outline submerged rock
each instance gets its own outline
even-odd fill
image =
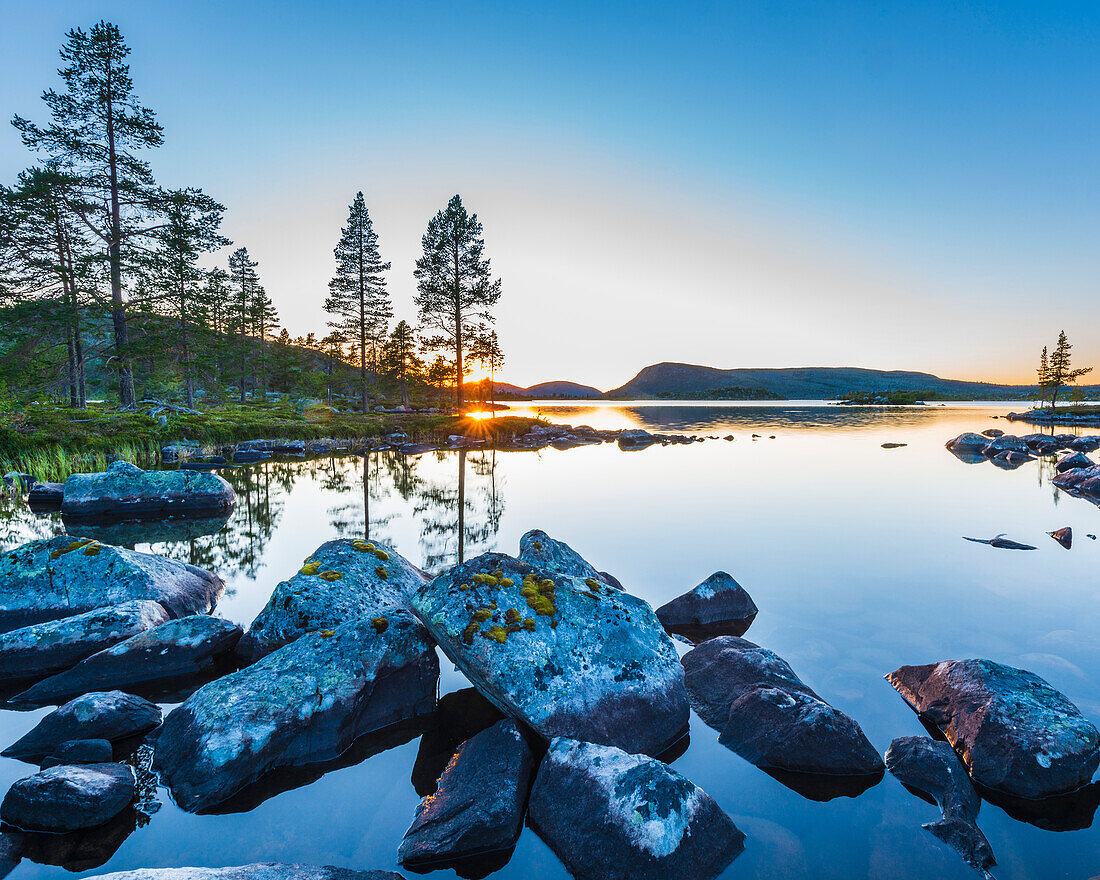
[[[626,753],[614,747],[555,737],[540,766],[530,797],[529,823],[578,880],[642,880],[674,877],[678,880],[709,880],[722,872],[744,849],[744,835],[707,793],[657,759]]]
[[[667,630],[685,636],[695,643],[717,635],[741,635],[746,631],[758,612],[757,606],[744,588],[728,574],[720,571],[713,574],[692,590],[670,601],[656,610],[656,615]]]
[[[381,618],[408,608],[407,596],[427,580],[425,574],[394,551],[380,544],[359,539],[339,539],[324,543],[306,560],[300,570],[289,579],[278,584],[268,602],[253,622],[238,648],[239,655],[252,662],[308,632],[334,628],[345,623],[364,618]]]
[[[980,658],[900,668],[886,677],[911,707],[946,736],[975,781],[989,788],[1022,798],[1043,798],[1071,791],[1089,782],[1100,763],[1100,733],[1065,696],[1033,673]]]
[[[244,669],[206,684],[168,715],[157,737],[154,764],[179,805],[190,812],[212,807],[277,768],[320,762],[335,758],[361,736],[432,710],[439,669],[433,646],[423,627],[406,612],[393,612],[382,627],[368,620],[354,621],[332,630],[310,633]]]
[[[999,549],[1022,550],[1036,550],[1036,546],[1021,543],[1004,537],[1003,533],[991,539],[981,539],[964,536],[964,540],[976,543],[986,544]]]
[[[325,866],[315,866],[295,864],[258,863],[243,866],[214,868],[204,867],[148,868],[98,875],[94,880],[403,880],[399,874],[387,871],[364,871]]]
[[[158,706],[140,697],[118,691],[83,694],[49,713],[37,725],[14,744],[3,750],[0,755],[35,762],[55,753],[64,742],[85,739],[104,739],[114,743],[149,732],[161,723],[161,711]]]
[[[1012,470],[1024,464],[1035,460],[1035,458],[1030,454],[1013,450],[1007,450],[998,453],[991,458],[992,463],[996,466],[1006,469]]]
[[[62,833],[97,827],[112,819],[128,806],[135,794],[135,779],[132,769],[127,765],[115,763],[55,766],[15,782],[0,805],[0,817],[4,822],[24,831]]]
[[[192,470],[146,471],[128,462],[116,460],[102,473],[73,474],[65,481],[61,511],[68,517],[143,518],[201,514],[210,515],[230,510],[235,502],[235,492],[226,481],[215,474]]]
[[[28,506],[33,510],[41,511],[54,510],[59,510],[62,504],[64,488],[62,483],[37,483],[29,490],[27,498]]]
[[[1070,469],[1053,477],[1051,481],[1053,485],[1066,490],[1074,494],[1082,494],[1100,497],[1100,465],[1095,465],[1091,467]]]
[[[1072,545],[1072,527],[1066,526],[1048,534],[1062,546],[1066,549],[1071,549]]]
[[[62,535],[28,543],[0,555],[0,632],[43,621],[66,617],[135,600],[157,601],[173,617],[212,611],[224,589],[224,583],[216,575],[182,562],[101,544],[91,540]]]
[[[198,675],[213,668],[215,660],[233,650],[242,634],[241,627],[229,621],[205,615],[196,615],[167,622],[88,657],[73,668],[39,682],[27,690],[11,698],[12,703],[40,704],[63,701],[76,695],[107,688],[131,690]]]
[[[705,642],[683,656],[687,687],[693,708],[708,725],[721,731],[719,741],[752,763],[763,768],[793,772],[853,776],[880,774],[884,768],[880,757],[855,721],[827,703],[799,679],[787,662],[774,653],[742,638],[723,636]]]
[[[0,635],[0,681],[16,681],[37,678],[67,669],[89,656],[167,621],[169,616],[162,606],[151,600],[136,600],[60,619],[32,625]]]
[[[48,756],[41,762],[41,769],[46,769],[51,766],[110,763],[113,759],[113,746],[107,739],[85,739],[65,742],[61,744]]]
[[[487,553],[443,573],[414,593],[410,604],[443,650],[477,688],[502,711],[526,723],[547,741],[560,734],[615,745],[633,752],[659,754],[680,737],[688,722],[688,705],[676,649],[649,606],[640,599],[605,586],[594,577],[578,578],[547,568],[537,568],[501,553]]]
[[[535,761],[521,731],[512,720],[502,720],[477,734],[461,745],[439,779],[437,790],[421,802],[398,850],[398,860],[403,864],[412,866],[442,863],[507,849],[515,845],[522,827],[527,798],[535,768]]]
[[[931,796],[939,805],[943,819],[922,825],[925,829],[958,852],[966,863],[987,876],[990,868],[996,864],[990,845],[976,823],[981,801],[966,772],[949,744],[926,737],[912,736],[896,738],[885,755],[887,769],[906,787]]]

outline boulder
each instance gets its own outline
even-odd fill
[[[1003,452],[1014,452],[1026,455],[1030,453],[1030,448],[1024,439],[1014,435],[1006,434],[992,440],[986,440],[981,452],[988,457],[993,457]]]
[[[1035,460],[1034,456],[1027,453],[1010,450],[1005,450],[992,456],[991,460],[994,465],[1009,470],[1013,470],[1024,464]]]
[[[166,610],[156,602],[148,600],[136,600],[14,630],[0,635],[0,681],[18,681],[38,678],[68,669],[85,658],[102,650],[161,624],[169,619]]]
[[[1095,462],[1082,452],[1070,452],[1059,457],[1055,464],[1055,469],[1060,473],[1077,468],[1089,468],[1095,466]]]
[[[1066,549],[1071,549],[1072,545],[1072,527],[1066,526],[1051,532],[1047,533],[1062,546]]]
[[[989,438],[975,433],[964,433],[948,441],[945,445],[947,449],[956,454],[981,454],[991,442]]]
[[[440,777],[436,791],[421,802],[398,850],[398,861],[409,866],[437,864],[508,849],[514,846],[521,832],[529,790],[536,765],[530,749],[520,729],[511,719],[500,721],[478,733],[461,745]]]
[[[1003,430],[995,428],[991,428],[982,431],[981,434],[986,437],[991,438],[995,438],[1003,436],[1005,432]]]
[[[880,757],[855,721],[826,702],[799,679],[787,662],[772,652],[744,639],[725,635],[705,642],[683,656],[687,688],[693,709],[707,724],[721,731],[720,742],[760,768],[791,772],[851,776],[880,774],[884,768]]]
[[[924,824],[924,828],[959,853],[966,863],[987,877],[989,869],[996,864],[990,845],[976,823],[981,800],[950,745],[926,737],[911,736],[895,738],[885,756],[886,765],[892,775],[908,788],[931,796],[941,808],[942,820]]]
[[[61,535],[28,543],[0,555],[0,632],[136,600],[158,601],[172,617],[211,612],[224,590],[224,583],[216,575],[182,562],[102,544],[92,540]]]
[[[0,820],[24,831],[62,833],[96,827],[107,822],[128,806],[135,794],[135,778],[131,766],[114,763],[55,766],[15,782],[0,805]]]
[[[253,622],[238,648],[239,655],[251,662],[311,631],[334,628],[344,623],[364,618],[385,617],[396,611],[407,610],[409,595],[427,580],[427,576],[395,551],[378,543],[357,539],[336,539],[321,545],[291,578],[278,584],[268,602]]]
[[[618,580],[605,572],[600,572],[571,547],[564,542],[551,537],[542,530],[535,529],[527,532],[521,537],[519,560],[536,568],[552,570],[561,574],[583,579],[591,577],[605,585],[618,590],[624,589]]]
[[[52,510],[59,510],[62,504],[64,488],[62,483],[37,483],[29,490],[27,498],[28,506],[33,510],[41,511]]]
[[[206,684],[168,715],[156,739],[154,764],[180,806],[192,812],[214,806],[275,769],[323,762],[337,757],[359,737],[427,712],[434,706],[439,667],[434,648],[423,627],[407,612],[394,612],[385,619],[352,621],[337,628],[308,634],[246,668]]]
[[[161,461],[165,463],[174,463],[190,459],[201,454],[201,448],[199,442],[185,441],[179,441],[174,443],[166,445],[161,448]]]
[[[214,868],[204,867],[148,868],[98,875],[94,880],[402,880],[401,875],[387,871],[364,871],[325,866],[317,866],[294,864],[258,863],[242,866]]]
[[[692,590],[674,599],[657,609],[656,615],[667,630],[684,636],[695,643],[717,635],[741,635],[746,631],[758,612],[757,606],[744,588],[728,574],[720,571],[713,574]]]
[[[116,460],[102,473],[73,474],[65,482],[61,512],[69,517],[92,518],[149,518],[179,515],[212,515],[230,510],[235,502],[235,493],[229,484],[216,474],[193,470],[145,471],[128,462]]]
[[[241,627],[229,621],[205,615],[195,615],[170,621],[92,655],[70,669],[39,682],[11,699],[10,703],[38,705],[61,702],[77,695],[108,688],[131,691],[196,676],[214,669],[215,660],[233,650],[242,634]]]
[[[921,717],[939,729],[957,752],[973,779],[981,785],[1016,797],[1041,799],[1073,790],[1088,783],[1100,763],[1100,733],[1065,696],[1034,673],[982,659],[971,659],[916,666],[902,666],[886,678]]]
[[[580,578],[533,566],[501,553],[488,553],[446,571],[419,589],[411,599],[412,608],[450,659],[483,694],[504,712],[528,725],[546,740],[565,735],[618,746],[635,753],[658,754],[679,739],[687,724],[689,708],[675,647],[649,606],[640,599],[606,586],[594,577]]]
[[[706,792],[658,760],[611,747],[557,737],[552,741],[538,772],[529,803],[529,822],[577,880],[643,880],[674,877],[678,880],[709,880],[720,874],[744,849],[744,835]]]
[[[104,739],[114,743],[147,733],[157,727],[161,721],[161,711],[159,707],[145,699],[116,690],[86,694],[68,702],[42,718],[37,725],[14,744],[3,750],[0,755],[37,763],[47,756],[56,754],[62,744],[73,740]]]
[[[1100,437],[1094,436],[1080,436],[1068,441],[1067,446],[1071,449],[1082,452],[1087,453],[1093,452],[1100,449]]]
[[[48,756],[41,762],[41,769],[47,769],[51,766],[110,763],[113,759],[113,747],[109,740],[103,739],[86,739],[84,740],[73,740],[62,743]]]
[[[501,712],[484,698],[476,688],[468,687],[444,695],[438,700],[434,711],[421,736],[411,776],[414,789],[419,796],[426,797],[436,792],[439,779],[460,745],[504,718]]]
[[[642,429],[628,429],[620,432],[618,439],[619,448],[625,451],[635,451],[647,448],[652,445],[660,442],[660,438]]]
[[[3,481],[6,486],[14,489],[21,494],[30,491],[37,482],[34,477],[29,474],[12,471],[3,475]]]
[[[1051,480],[1052,484],[1073,494],[1082,494],[1096,497],[1100,497],[1100,464],[1085,468],[1076,468],[1068,470],[1055,476]]]

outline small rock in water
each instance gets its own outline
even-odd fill
[[[720,571],[713,574],[692,590],[670,601],[656,610],[656,614],[667,631],[686,637],[690,641],[697,643],[718,635],[741,635],[748,629],[758,612],[758,608],[746,590],[729,574]]]
[[[531,794],[528,816],[532,827],[553,850],[576,880],[710,880],[720,874],[744,849],[744,835],[707,793],[660,761],[607,746],[555,737],[540,767]]]
[[[528,794],[535,769],[535,760],[520,728],[512,720],[502,720],[477,734],[461,745],[439,779],[436,792],[423,800],[417,808],[415,817],[398,849],[398,861],[407,866],[440,864],[470,857],[507,850],[515,845],[521,831]]]
[[[140,518],[221,513],[232,509],[236,499],[234,491],[226,481],[216,474],[189,470],[145,471],[129,462],[115,461],[102,473],[73,474],[65,481],[61,511],[67,517],[113,517]]]
[[[104,739],[114,743],[149,732],[161,723],[161,711],[158,706],[140,697],[118,691],[100,693],[89,693],[70,701],[47,715],[30,731],[15,743],[4,750],[0,755],[37,763],[57,751],[62,744],[73,740]]]
[[[985,430],[981,432],[982,435],[991,438],[996,438],[1000,437],[1004,435],[1004,431],[996,428],[991,428]]]
[[[983,659],[972,659],[902,667],[885,677],[913,709],[945,735],[977,784],[1020,798],[1046,798],[1074,790],[1088,783],[1100,763],[1100,733],[1061,692],[1033,673]]]
[[[57,747],[51,755],[46,757],[41,764],[40,769],[48,769],[48,767],[67,764],[71,765],[109,763],[113,760],[113,748],[111,743],[104,739],[70,740]]]
[[[148,868],[99,875],[94,880],[404,880],[398,873],[388,871],[355,870],[326,866],[318,866],[295,864],[258,863],[240,866],[214,868],[204,867]]]
[[[1072,528],[1068,526],[1059,529],[1048,534],[1062,546],[1066,549],[1071,549],[1072,543]]]
[[[56,766],[20,780],[13,784],[0,806],[0,819],[24,831],[61,833],[96,827],[118,815],[133,799],[135,791],[135,777],[129,765],[113,763]]]
[[[964,540],[976,543],[986,544],[999,549],[1026,550],[1037,550],[1035,546],[1020,543],[1010,539],[1004,538],[1003,533],[991,539],[981,539],[964,536]]]
[[[907,446],[907,443],[899,442],[888,442],[880,444],[883,449],[890,449],[903,447]]]
[[[880,775],[884,769],[881,759],[855,720],[829,705],[799,679],[786,661],[770,651],[739,637],[723,636],[704,642],[682,658],[691,705],[706,724],[721,731],[720,742],[760,768],[812,774],[833,774],[845,776]]]
[[[1095,462],[1084,453],[1078,452],[1067,453],[1058,459],[1055,464],[1055,469],[1060,473],[1079,468],[1087,468],[1095,466]]]
[[[972,867],[987,877],[989,869],[996,864],[990,845],[976,823],[981,801],[966,772],[950,745],[926,737],[911,736],[894,739],[885,756],[887,769],[905,786],[933,797],[941,809],[942,819],[922,826],[953,849]]]

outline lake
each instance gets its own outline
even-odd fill
[[[823,697],[857,720],[880,753],[898,736],[925,733],[919,721],[882,676],[901,665],[980,656],[1031,670],[1061,689],[1094,723],[1100,721],[1100,543],[1085,536],[1100,531],[1100,509],[1051,486],[1052,460],[1042,459],[1011,471],[958,461],[943,444],[958,433],[996,427],[1020,435],[1033,429],[992,418],[1027,404],[965,404],[903,408],[845,408],[820,402],[701,404],[643,402],[589,405],[547,401],[514,409],[573,424],[734,437],[623,453],[614,444],[544,452],[441,452],[406,458],[390,453],[261,464],[225,472],[239,498],[230,521],[159,533],[156,526],[121,527],[101,538],[186,560],[220,573],[229,587],[217,613],[248,626],[270,594],[322,542],[339,535],[379,539],[432,572],[492,548],[515,555],[522,533],[537,527],[562,540],[656,607],[725,569],[748,590],[761,611],[744,637],[776,651]],[[717,733],[692,716],[689,747],[672,765],[714,797],[746,835],[745,849],[723,878],[958,878],[972,880],[976,874],[920,825],[940,818],[939,810],[911,794],[889,775],[857,798],[809,799],[718,744]],[[419,741],[417,737],[271,798],[248,812],[197,816],[176,809],[163,789],[146,793],[161,803],[100,867],[71,855],[55,858],[92,874],[145,866],[232,865],[266,860],[396,870],[395,851],[419,801],[410,779]],[[984,803],[978,820],[998,859],[997,878],[1087,878],[1100,873],[1100,834],[1087,803],[1077,813],[1014,818],[997,805]],[[514,853],[495,878],[566,878],[568,873],[534,832],[526,828]],[[59,517],[37,517],[10,499],[0,510],[0,550],[64,530]],[[0,712],[0,740],[5,746],[26,732],[45,712]],[[1001,534],[1038,547],[1032,552],[1001,550],[962,539]],[[10,876],[19,880],[66,873],[25,859]],[[5,758],[0,761],[0,791],[34,768]],[[468,685],[442,656],[441,694]],[[1067,551],[1045,534],[1068,524],[1075,531],[1073,549]]]

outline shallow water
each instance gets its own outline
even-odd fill
[[[521,533],[536,526],[562,539],[656,607],[722,568],[750,591],[761,611],[745,637],[777,651],[821,695],[857,719],[880,752],[896,737],[925,731],[882,676],[902,664],[981,656],[1033,670],[1067,694],[1096,723],[1100,716],[1100,598],[1098,569],[1100,509],[1051,487],[1052,464],[1045,460],[1010,471],[959,462],[942,444],[960,432],[997,426],[1017,434],[1031,429],[990,418],[1024,404],[855,409],[813,403],[568,405],[547,402],[529,407],[558,422],[737,437],[626,453],[611,444],[565,451],[440,453],[405,459],[390,454],[259,465],[227,472],[240,497],[229,524],[209,523],[187,534],[159,535],[147,526],[102,537],[181,558],[219,572],[230,587],[218,613],[248,625],[274,587],[322,542],[337,535],[365,535],[364,467],[368,475],[369,534],[432,571],[492,548],[516,554]],[[692,716],[690,747],[672,765],[715,797],[747,836],[745,851],[722,876],[726,878],[975,878],[959,858],[919,826],[940,817],[937,809],[913,796],[889,776],[859,797],[811,801],[719,745],[715,733]],[[159,790],[162,807],[92,873],[146,866],[239,864],[268,860],[396,870],[395,851],[418,801],[409,778],[418,742],[416,738],[237,814],[196,816],[182,812]],[[997,878],[1089,878],[1100,872],[1100,830],[1051,831],[1010,817],[1002,808],[986,802],[978,819],[999,861]],[[551,851],[527,828],[499,878],[567,878]],[[0,508],[0,549],[60,531],[64,524],[11,505]],[[41,713],[0,712],[0,744],[16,740]],[[964,541],[963,536],[988,538],[1002,532],[1039,550],[1009,551]],[[0,791],[34,768],[1,759]],[[64,872],[25,860],[11,874],[16,880]],[[1068,553],[1044,533],[1072,525],[1076,542]],[[442,692],[467,684],[444,659]],[[892,440],[909,444],[889,451],[879,445]]]

